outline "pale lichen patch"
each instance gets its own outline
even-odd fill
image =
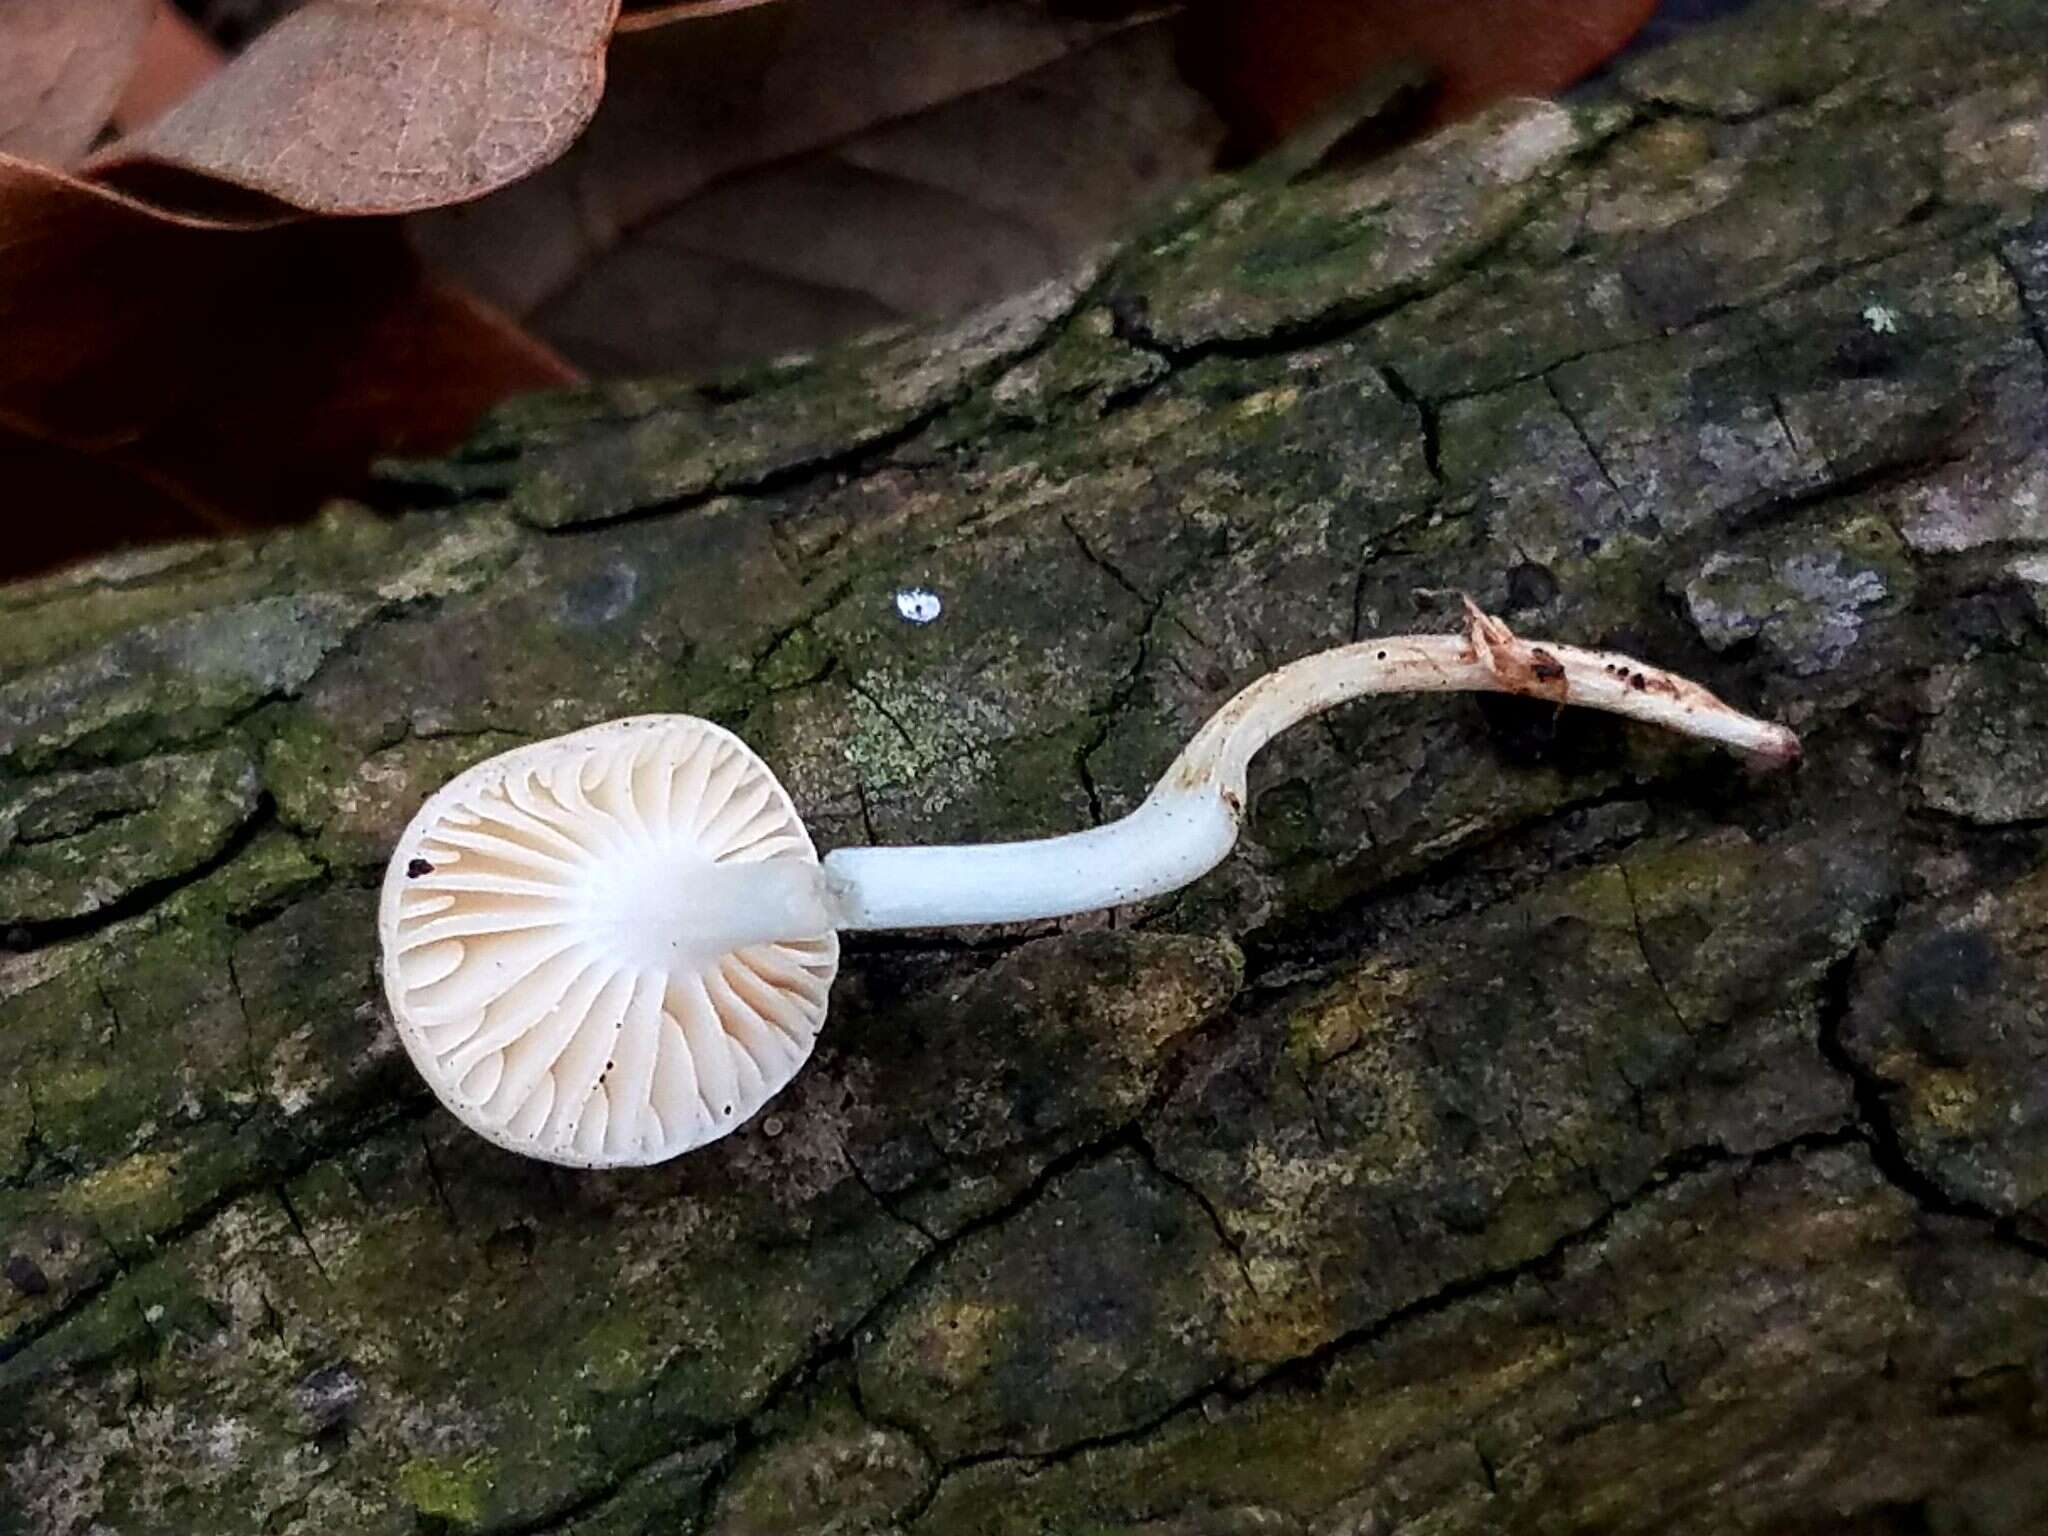
[[[1763,640],[1795,676],[1812,676],[1838,669],[1849,658],[1876,612],[1898,604],[1900,584],[1910,580],[1886,530],[1871,522],[1817,539],[1807,536],[1712,552],[1681,587],[1688,615],[1710,647],[1724,651],[1744,641]]]

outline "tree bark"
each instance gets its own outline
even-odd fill
[[[0,597],[0,903],[14,952],[0,967],[0,1532],[1148,1532],[2039,1532],[2048,1522],[2048,228],[2048,7],[2009,0],[1864,0],[1784,7],[1635,64],[1602,103],[1512,106],[1363,171],[1217,184],[1089,272],[939,335],[902,336],[718,385],[613,386],[508,410],[460,460],[394,472],[437,510],[111,560]],[[1275,662],[1361,634],[1454,627],[1460,589],[1532,635],[1635,651],[1803,731],[1805,765],[1775,778],[1603,716],[1460,699],[1348,707],[1261,758],[1240,853],[1177,900],[1053,928],[850,941],[818,1056],[755,1124],[662,1168],[574,1175],[495,1151],[436,1108],[397,1049],[374,973],[374,885],[393,836],[430,787],[488,752],[621,713],[682,709],[732,724],[780,771],[821,844],[1048,834],[1127,810],[1210,708]],[[943,605],[919,625],[894,600],[915,586]]]

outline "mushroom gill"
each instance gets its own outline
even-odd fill
[[[640,716],[508,752],[460,775],[433,796],[408,828],[386,874],[380,909],[387,993],[403,1044],[442,1100],[473,1129],[506,1148],[568,1165],[603,1166],[657,1162],[722,1136],[747,1121],[810,1057],[838,963],[838,937],[819,900],[818,854],[780,783],[752,751],[723,728],[686,716]]]

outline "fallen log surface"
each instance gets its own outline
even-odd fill
[[[1216,184],[1091,270],[968,322],[719,383],[609,386],[508,409],[459,459],[397,471],[424,509],[394,521],[346,512],[266,540],[137,553],[0,593],[0,1397],[0,1532],[1016,1533],[2039,1532],[2048,1522],[2048,77],[2039,3],[1867,0],[1782,7],[1632,64],[1606,102],[1513,105],[1365,170]],[[488,753],[617,714],[683,709],[732,725],[780,771],[821,844],[1043,835],[1126,811],[1215,705],[1274,663],[1363,634],[1455,628],[1461,590],[1525,633],[1650,657],[1802,732],[1806,762],[1774,777],[1614,718],[1508,699],[1350,705],[1260,757],[1239,853],[1180,897],[1064,926],[851,939],[820,1052],[787,1092],[741,1133],[660,1168],[578,1175],[501,1154],[439,1111],[397,1049],[374,972],[375,883],[394,835],[431,787]]]

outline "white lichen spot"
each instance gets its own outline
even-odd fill
[[[252,1436],[249,1426],[242,1421],[231,1417],[223,1417],[214,1421],[205,1431],[204,1454],[216,1466],[232,1466],[240,1461],[242,1448]]]
[[[1822,555],[1799,555],[1788,561],[1781,572],[1786,587],[1806,606],[1804,644],[1797,659],[1823,671],[1833,667],[1853,649],[1863,626],[1863,611],[1882,602],[1889,595],[1885,582],[1876,571],[1851,569],[1840,560]]]
[[[1862,311],[1861,318],[1872,333],[1880,335],[1893,335],[1898,333],[1900,317],[1897,311],[1881,303],[1872,303]]]
[[[331,1075],[319,1065],[309,1029],[300,1031],[285,1041],[270,1066],[267,1085],[270,1098],[287,1119],[299,1115],[312,1105],[331,1081]]]
[[[1482,151],[1480,160],[1499,182],[1509,185],[1547,173],[1583,142],[1574,114],[1550,102],[1522,101],[1509,104],[1494,121],[1495,135]]]
[[[0,1508],[22,1520],[29,1531],[76,1536],[108,1528],[99,1521],[107,1494],[106,1463],[128,1449],[125,1435],[95,1422],[82,1402],[59,1406],[56,1425],[0,1465]]]
[[[897,347],[896,355],[873,370],[884,382],[874,393],[874,403],[884,414],[920,410],[968,376],[1021,353],[1071,311],[1077,294],[1091,286],[1106,260],[1106,249],[1089,255],[1077,270],[1039,284],[939,330],[909,333],[883,345]]]
[[[143,1315],[146,1322],[153,1326],[162,1320],[165,1314],[165,1307],[161,1304],[152,1304],[144,1309]]]
[[[1959,199],[1982,200],[2014,207],[2024,207],[2030,197],[2048,190],[2048,103],[2042,84],[2037,79],[2022,79],[1986,88],[1954,100],[1941,115],[1945,121],[1943,181],[1945,191]]]
[[[883,668],[863,676],[850,701],[854,728],[842,744],[846,759],[871,801],[886,801],[921,818],[936,815],[984,783],[995,768],[991,746],[1016,734],[1015,723],[983,698],[965,694],[926,678],[909,678]]]
[[[1300,401],[1301,390],[1290,385],[1256,392],[1240,401],[1236,408],[1240,414],[1249,418],[1285,414]]]
[[[385,601],[405,603],[428,597],[444,597],[475,591],[486,584],[516,556],[520,534],[510,519],[505,517],[482,517],[464,524],[435,541],[405,563],[374,590]]]
[[[2048,537],[2048,456],[2036,454],[2016,464],[1984,473],[1958,470],[1949,482],[1905,490],[1899,524],[1907,544],[1918,553],[1957,554],[1994,543],[2037,543]]]
[[[942,610],[942,602],[937,594],[926,588],[912,587],[898,590],[893,600],[898,614],[907,622],[919,625],[929,624],[938,618]]]
[[[1710,646],[1721,651],[1743,640],[1762,638],[1799,676],[1812,676],[1834,669],[1854,650],[1869,614],[1893,595],[1882,571],[1832,545],[1795,550],[1774,557],[1717,552],[1709,557],[1683,591],[1690,617]]]
[[[2017,556],[2007,567],[2009,574],[2025,588],[2038,618],[2048,618],[2048,553]]]

